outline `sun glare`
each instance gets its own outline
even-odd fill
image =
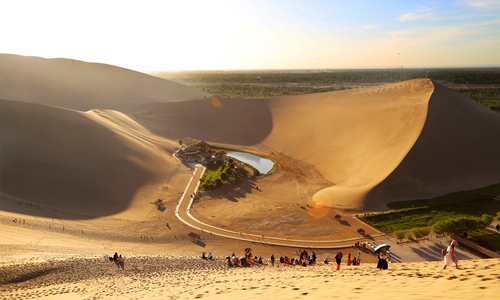
[[[328,215],[332,208],[332,203],[331,199],[326,193],[318,192],[310,199],[307,206],[308,208],[309,214],[313,217],[318,219],[323,218]]]

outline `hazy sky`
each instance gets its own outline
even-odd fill
[[[162,70],[247,69],[311,69],[334,68],[455,66],[500,65],[500,0],[474,1],[383,1],[257,0],[223,0],[105,1],[0,0],[0,52],[51,58],[62,57],[110,64],[141,71]]]

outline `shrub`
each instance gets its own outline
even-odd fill
[[[420,228],[414,228],[410,230],[412,231],[411,232],[416,239],[422,238],[421,232]]]
[[[429,235],[430,233],[430,229],[426,227],[421,227],[423,228],[415,228],[411,230],[411,231],[415,237],[415,238],[420,239],[418,238],[423,238]]]
[[[440,235],[445,234],[444,227],[444,223],[442,222],[437,222],[433,225],[432,230],[436,235]]]
[[[422,237],[426,237],[430,235],[431,230],[427,227],[422,227],[424,228],[420,228],[422,236]]]
[[[488,226],[493,222],[494,218],[494,217],[488,214],[483,214],[481,218],[481,220],[485,226],[486,227]]]
[[[415,239],[413,237],[413,233],[412,232],[408,232],[407,234],[406,232],[406,238],[411,241],[411,240]]]
[[[394,235],[397,240],[400,241],[405,238],[406,234],[407,233],[403,230],[398,230],[394,232]]]

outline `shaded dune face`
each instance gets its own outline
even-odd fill
[[[36,57],[28,57],[6,54],[0,54],[0,99],[20,101],[37,103],[85,111],[90,109],[107,108],[117,104],[129,104],[141,102],[154,102],[177,101],[200,99],[208,94],[186,86],[142,73],[110,65],[85,62],[67,59],[47,59]]]
[[[258,98],[256,99],[222,99],[216,103],[210,99],[165,103],[141,104],[125,107],[117,107],[116,109],[125,112],[155,134],[174,140],[187,136],[196,140],[204,140],[217,143],[250,146],[260,143],[270,134],[273,128],[273,116],[268,103],[268,99]]]
[[[492,111],[463,95],[440,85],[435,83],[434,92],[430,98],[427,119],[421,134],[411,150],[393,172],[370,192],[365,199],[366,206],[381,209],[383,204],[398,200],[405,200],[430,198],[457,191],[475,189],[499,183],[500,179],[500,115]]]
[[[1,133],[1,198],[11,197],[37,204],[47,205],[53,208],[82,214],[81,218],[112,215],[124,211],[135,201],[152,201],[148,197],[148,187],[160,184],[171,172],[176,163],[170,155],[166,155],[154,145],[134,133],[133,126],[128,126],[127,131],[106,119],[97,117],[94,112],[85,113],[29,103],[1,100]],[[142,127],[123,115],[123,123],[134,124],[137,129]],[[158,191],[150,187],[153,191],[156,197]],[[145,199],[140,199],[141,195],[146,195]]]

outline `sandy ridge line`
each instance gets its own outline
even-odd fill
[[[215,235],[228,238],[244,241],[259,242],[263,244],[299,248],[305,248],[309,247],[330,249],[341,248],[352,246],[352,244],[345,244],[348,242],[363,240],[365,238],[355,238],[338,241],[315,241],[293,240],[270,237],[263,237],[267,240],[272,240],[271,242],[258,240],[252,240],[244,237],[242,233],[213,226],[202,222],[193,217],[190,212],[190,209],[193,203],[194,199],[191,199],[186,209],[186,215],[201,226],[197,226],[188,222],[181,217],[179,213],[179,210],[185,198],[187,192],[191,185],[194,178],[198,179],[203,175],[206,169],[205,167],[201,167],[201,172],[200,176],[196,176],[196,172],[200,167],[197,167],[193,173],[177,206],[175,212],[175,216],[183,223],[195,229]],[[206,228],[213,229],[235,235],[241,235],[242,237],[227,235],[207,230]],[[245,236],[257,238],[262,238],[262,236],[244,233]],[[193,192],[196,193],[199,187],[199,180]],[[378,234],[371,237],[384,237],[385,235]],[[284,241],[289,243],[283,243],[279,241]],[[342,243],[342,246],[337,244]]]

